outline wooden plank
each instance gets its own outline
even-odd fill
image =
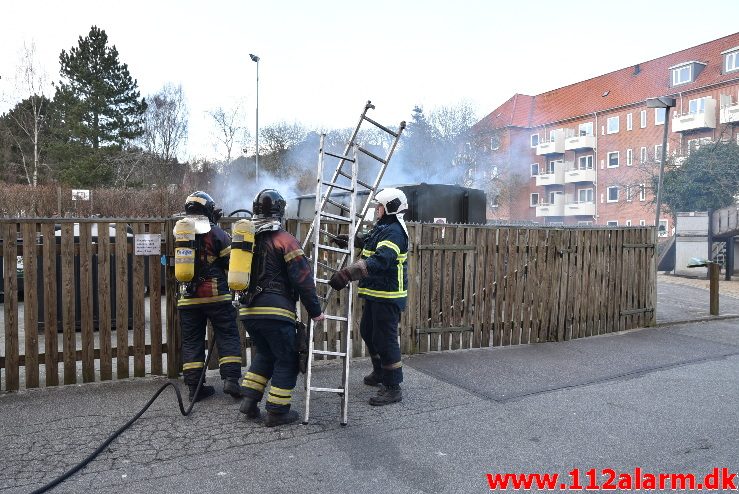
[[[505,291],[507,276],[506,267],[507,251],[507,247],[509,232],[508,228],[499,228],[496,230],[497,236],[494,244],[495,248],[494,264],[496,276],[495,277],[495,288],[493,292],[494,310],[492,342],[492,346],[500,346],[502,343],[502,335],[505,326],[504,319]]]
[[[569,286],[568,292],[569,306],[571,311],[570,316],[571,327],[570,338],[573,339],[579,338],[580,318],[582,271],[582,236],[583,230],[572,230],[570,233],[570,245],[574,250],[571,256],[571,262]]]
[[[559,257],[560,261],[559,277],[559,299],[557,319],[557,341],[564,341],[568,339],[567,329],[568,309],[568,288],[569,268],[571,252],[570,239],[570,229],[560,231],[561,237],[561,242],[559,245]]]
[[[538,263],[541,263],[538,294],[539,302],[537,309],[537,323],[538,329],[537,331],[536,342],[543,342],[547,341],[549,320],[550,300],[550,286],[553,264],[553,260],[551,244],[552,240],[552,230],[542,230],[542,234],[543,238],[539,245]]]
[[[128,321],[129,317],[128,310],[128,268],[126,247],[127,243],[127,222],[118,222],[115,226],[116,235],[115,240],[116,289],[115,303],[116,307],[116,337],[118,351],[117,364],[117,375],[118,379],[129,378],[128,333]]]
[[[174,267],[168,264],[165,269],[166,276],[165,283],[166,311],[166,333],[167,355],[167,376],[171,378],[175,378],[179,375],[181,367],[180,338],[180,331],[178,318],[177,303],[178,284],[174,275]],[[168,219],[165,223],[163,237],[165,240],[165,253],[168,259],[172,259],[174,255],[174,238],[172,234],[175,223],[174,219]]]
[[[151,349],[151,372],[154,376],[163,374],[162,365],[162,328],[161,305],[161,262],[159,256],[149,256],[148,262],[149,264],[149,319],[150,322],[149,329]],[[156,221],[149,224],[149,232],[152,234],[161,234],[162,224]]]
[[[22,222],[21,226],[23,253],[24,285],[24,317],[25,369],[25,388],[39,388],[38,333],[38,313],[37,270],[36,235],[37,224],[33,222]]]
[[[645,303],[645,307],[653,309],[652,311],[646,314],[644,325],[650,327],[656,325],[657,292],[656,291],[656,263],[657,261],[656,248],[646,250],[645,256],[647,259],[644,264],[643,272],[647,279],[647,291]],[[644,231],[643,239],[648,240],[657,245],[657,236],[656,229]]]
[[[575,288],[576,280],[579,274],[577,270],[577,258],[578,254],[577,245],[577,233],[580,231],[573,229],[568,229],[567,234],[567,267],[566,271],[567,275],[567,281],[564,294],[566,301],[565,331],[566,339],[572,339],[575,328],[575,301],[577,297],[577,292]]]
[[[622,285],[624,297],[622,306],[625,312],[634,307],[633,303],[634,285],[635,278],[638,267],[636,263],[636,253],[637,249],[625,249],[624,256],[624,263],[625,269],[623,270],[624,276]],[[637,229],[628,229],[625,235],[625,243],[634,243],[637,235]],[[625,329],[632,329],[634,326],[635,315],[628,315],[624,317]]]
[[[471,345],[474,349],[482,346],[483,328],[486,311],[486,303],[485,296],[486,290],[485,285],[486,275],[485,270],[486,248],[486,240],[489,229],[483,228],[474,229],[475,233],[475,244],[477,248],[474,259],[474,268],[470,273],[474,283],[471,305],[471,309],[473,313],[473,321],[474,330]]]
[[[618,331],[624,331],[626,328],[626,318],[620,315],[621,311],[628,309],[626,305],[627,275],[626,273],[631,271],[633,269],[633,265],[628,264],[627,250],[624,247],[631,232],[631,229],[621,231],[621,245],[619,249],[619,267],[617,284],[618,290],[617,308],[618,326]]]
[[[57,354],[50,357],[57,359],[56,361],[63,361],[63,349],[62,351],[53,352]],[[82,361],[82,350],[78,348],[75,352],[75,361]],[[20,366],[25,366],[25,355],[19,355],[18,360]],[[94,359],[100,359],[100,349],[94,349]],[[6,362],[6,358],[0,355],[0,367],[4,367]],[[45,352],[38,355],[39,359],[45,361],[48,357]],[[151,352],[151,345],[146,345],[145,351],[148,356]],[[133,353],[133,346],[129,346],[128,350],[129,354]],[[117,350],[114,348],[112,353],[114,358],[116,357]],[[164,348],[166,351],[166,344],[164,344]]]
[[[609,273],[608,311],[609,317],[609,332],[614,332],[618,331],[620,316],[618,312],[619,288],[618,282],[620,274],[619,271],[619,261],[623,244],[622,237],[623,230],[618,229],[611,232],[610,240]]]
[[[441,327],[419,328],[418,331],[421,334],[441,334],[447,332],[472,332],[473,328],[469,326],[454,326],[450,327]]]
[[[446,308],[443,307],[442,292],[441,286],[443,273],[443,250],[431,251],[432,260],[431,263],[431,283],[430,310],[431,322],[430,327],[442,326],[442,315]],[[442,240],[441,236],[443,227],[438,227],[434,225],[430,225],[433,243],[441,244]],[[439,337],[435,335],[430,335],[429,351],[440,351]]]
[[[577,279],[576,287],[577,293],[577,297],[575,305],[575,315],[577,319],[576,332],[577,338],[581,338],[585,336],[587,329],[587,315],[586,302],[588,293],[588,287],[589,279],[588,274],[589,252],[589,230],[577,231],[577,246],[578,250]]]
[[[495,300],[497,285],[497,252],[498,228],[487,228],[484,240],[485,258],[482,265],[484,273],[483,289],[484,309],[482,313],[482,330],[481,347],[488,347],[492,345],[494,341],[493,334],[494,334],[496,309]]]
[[[588,326],[586,336],[592,336],[597,334],[597,326],[598,322],[597,317],[596,295],[599,290],[597,265],[598,259],[598,248],[599,230],[590,230],[588,235],[589,239],[588,276],[589,281],[587,287],[586,303],[587,307],[587,322]]]
[[[526,309],[528,305],[525,302],[526,274],[528,260],[529,238],[529,229],[519,229],[517,236],[517,270],[515,280],[515,288],[516,288],[513,313],[515,322],[513,330],[511,343],[516,345],[521,344],[523,339],[528,340],[528,328],[526,336],[523,336],[525,321],[524,323]]]
[[[431,251],[424,251],[420,253],[421,268],[421,287],[420,316],[417,327],[423,326],[425,327],[431,325],[430,306],[431,276]],[[431,241],[432,233],[432,228],[426,224],[421,224],[421,241],[427,243]],[[426,335],[418,335],[420,353],[426,353],[429,349],[429,337]]]
[[[79,249],[80,253],[79,260],[80,269],[79,274],[80,294],[80,318],[83,382],[95,382],[94,341],[94,332],[92,266],[92,242],[91,223],[86,222],[79,225]]]
[[[539,229],[532,230],[529,253],[528,257],[529,261],[529,268],[527,271],[527,286],[526,284],[527,295],[526,299],[529,305],[527,313],[529,320],[529,327],[527,343],[535,343],[537,340],[539,324],[538,317],[538,309],[541,298],[540,293],[541,276],[543,263],[540,262],[541,248],[544,239],[543,234],[543,230]]]
[[[463,301],[461,305],[461,316],[459,320],[461,326],[462,325],[473,327],[473,332],[467,333],[462,333],[460,341],[461,348],[467,349],[472,347],[472,340],[477,327],[474,322],[472,310],[473,304],[474,282],[474,268],[476,260],[476,254],[477,248],[476,237],[478,228],[474,227],[466,227],[462,229],[463,241],[467,244],[475,247],[475,251],[468,251],[463,254],[463,259],[462,276],[464,285],[462,293]]]
[[[58,362],[57,358],[58,350],[57,307],[57,271],[56,241],[54,223],[49,222],[41,224],[41,231],[44,247],[42,255],[42,271],[44,291],[44,305],[45,371],[46,377],[46,386],[57,386],[59,383]]]
[[[75,293],[74,258],[74,235],[72,223],[64,223],[61,227],[61,246],[62,294],[63,338],[64,360],[64,384],[76,384],[76,358],[75,354],[76,348]]]
[[[535,251],[538,243],[537,232],[534,228],[526,230],[526,247],[522,262],[523,271],[520,280],[522,287],[522,307],[521,309],[522,319],[520,344],[527,344],[530,342],[531,318],[533,304],[531,279],[535,266]]]
[[[108,222],[97,223],[98,239],[97,263],[98,293],[98,330],[100,353],[100,380],[112,380],[112,354],[111,331],[112,326],[111,313],[111,275],[110,228]]]
[[[609,275],[608,271],[611,251],[609,247],[610,243],[609,239],[610,235],[610,230],[602,230],[599,244],[600,252],[599,268],[601,272],[600,282],[601,281],[599,293],[599,315],[600,319],[599,330],[599,334],[606,334],[608,331],[608,289]]]
[[[144,268],[145,256],[138,255],[134,255],[132,264],[133,274],[133,298],[132,302],[133,318],[134,377],[144,377],[146,368],[144,349],[146,344],[145,337],[145,291]],[[137,223],[132,226],[135,235],[144,233],[144,224]]]
[[[513,338],[513,334],[517,329],[515,317],[515,304],[518,251],[518,241],[519,229],[515,228],[507,228],[508,240],[506,244],[505,288],[504,293],[505,300],[504,311],[501,340],[501,344],[505,346],[512,344]]]
[[[565,242],[563,230],[558,229],[553,232],[553,254],[554,258],[553,275],[551,285],[552,298],[551,299],[550,325],[548,337],[548,341],[561,341],[562,329],[560,322],[560,315],[564,310],[563,305],[565,298],[562,288],[562,284],[564,257]]]
[[[406,273],[408,280],[406,287],[408,293],[406,309],[403,313],[402,320],[402,324],[400,328],[400,338],[401,354],[407,354],[414,353],[413,329],[415,327],[417,318],[416,302],[418,297],[415,280],[417,273],[417,252],[413,247],[413,243],[416,234],[417,224],[406,224],[408,231],[408,254],[407,269]]]
[[[440,288],[440,298],[442,302],[441,327],[448,328],[454,325],[455,309],[455,293],[454,272],[456,260],[456,252],[452,250],[446,250],[439,253],[441,257],[443,275]],[[455,243],[455,234],[456,226],[451,226],[441,229],[444,233],[441,242],[445,245],[451,245]],[[449,350],[451,347],[451,340],[455,337],[448,331],[440,333],[440,350]]]
[[[20,378],[19,371],[18,294],[17,267],[17,224],[13,222],[4,224],[2,229],[3,239],[3,259],[5,334],[5,391],[18,391]]]

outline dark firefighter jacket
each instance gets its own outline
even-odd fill
[[[314,279],[310,265],[297,241],[291,234],[280,228],[274,231],[269,231],[257,234],[255,259],[252,264],[253,276],[257,276],[257,283],[251,283],[245,301],[247,306],[239,308],[239,317],[244,320],[257,319],[272,319],[296,321],[296,304],[299,299],[312,319],[322,313],[321,308],[316,292]]]
[[[404,310],[407,298],[407,261],[408,239],[404,230],[394,215],[385,215],[365,237],[361,257],[366,260],[368,276],[359,281],[358,292],[360,297],[376,301],[393,303],[397,304],[400,310]]]
[[[231,248],[231,239],[221,228],[211,223],[211,230],[207,233],[196,236],[196,256],[195,265],[194,292],[179,295],[178,308],[184,309],[189,308],[196,308],[205,304],[230,302],[232,298],[228,287],[226,272],[228,268]]]

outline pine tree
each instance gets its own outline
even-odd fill
[[[131,77],[127,64],[121,64],[116,46],[108,46],[108,37],[104,30],[93,25],[88,35],[79,38],[77,46],[60,53],[61,76],[55,98],[56,118],[59,130],[55,156],[62,166],[62,179],[82,185],[90,185],[111,180],[110,166],[105,165],[106,156],[121,150],[126,143],[141,136],[143,132],[143,121],[146,105],[137,88],[137,81]]]

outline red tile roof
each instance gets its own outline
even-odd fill
[[[534,96],[519,94],[515,95],[475,125],[473,129],[478,131],[509,126],[534,127],[613,108],[641,102],[650,97],[677,94],[724,81],[739,78],[739,72],[723,73],[723,51],[739,46],[739,32],[731,35],[652,60],[644,62],[590,79]],[[670,88],[670,67],[690,61],[696,61],[707,64],[694,82]]]

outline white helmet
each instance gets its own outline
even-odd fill
[[[408,238],[408,231],[403,218],[405,212],[408,208],[408,204],[406,196],[402,190],[395,188],[387,188],[383,189],[375,195],[374,200],[375,201],[383,206],[386,214],[391,215],[395,215]]]
[[[402,190],[395,188],[386,188],[383,189],[375,195],[375,201],[382,205],[383,205],[386,214],[403,214],[408,208],[407,198]]]

